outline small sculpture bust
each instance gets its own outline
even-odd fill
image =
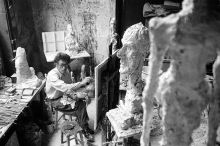
[[[77,52],[77,54],[80,50],[80,47],[78,43],[75,35],[73,31],[72,26],[73,25],[69,24],[67,26],[67,33],[65,39],[65,45],[67,50],[71,52]]]

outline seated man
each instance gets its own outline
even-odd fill
[[[72,80],[71,75],[68,69],[68,65],[70,62],[70,56],[64,53],[58,53],[55,58],[54,61],[56,65],[56,67],[49,72],[47,76],[46,87],[46,92],[48,100],[50,101],[53,107],[61,111],[70,113],[71,115],[76,116],[79,124],[83,130],[84,135],[88,138],[92,136],[89,134],[94,134],[94,133],[90,128],[89,130],[88,121],[89,120],[86,108],[86,104],[80,97],[74,96],[70,97],[75,101],[70,104],[64,104],[60,101],[63,99],[63,95],[74,92],[90,83],[91,79],[90,77],[86,77],[85,79],[80,82],[72,83]]]

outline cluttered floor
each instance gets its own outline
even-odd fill
[[[200,127],[196,130],[194,131],[193,138],[193,143],[190,145],[195,146],[205,146],[207,143],[207,135],[208,129],[207,125],[208,123],[207,114],[204,113],[201,117],[202,118]],[[67,143],[62,143],[61,145],[61,131],[59,127],[60,125],[63,121],[61,120],[59,123],[58,129],[51,134],[43,134],[42,137],[42,146],[67,146]],[[161,121],[157,115],[156,113],[153,119],[152,124],[154,127],[152,131],[151,132],[151,146],[159,146],[159,143],[162,137],[162,134]],[[87,142],[86,144],[90,146],[102,146],[105,141],[104,135],[104,131],[100,130],[95,131],[94,138],[94,142]],[[95,114],[94,116],[94,110],[95,102],[93,99],[92,102],[88,105],[87,109],[90,119],[89,124],[90,128],[93,128]],[[75,141],[71,139],[70,144],[71,145],[76,145]],[[128,144],[132,146],[134,145],[137,145],[137,141],[135,141],[135,144],[131,143]],[[86,141],[85,137],[84,140]]]
[[[42,142],[42,146],[65,146],[68,144],[66,143],[61,144],[61,133],[60,126],[63,121],[64,121],[63,119],[59,122],[58,129],[56,130],[51,134],[43,134]],[[87,110],[89,117],[90,121],[89,122],[89,127],[92,128],[93,128],[94,121],[95,115],[94,116],[95,112],[95,100],[92,100],[90,104],[87,106]],[[94,138],[94,142],[87,142],[87,145],[95,146],[99,146],[102,145],[102,135],[100,131],[95,131]],[[70,145],[76,145],[75,141],[73,140],[71,140],[70,143]],[[86,142],[85,136],[84,139]],[[65,142],[65,139],[64,140]]]

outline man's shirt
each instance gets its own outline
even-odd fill
[[[54,68],[48,73],[46,83],[46,89],[45,89],[47,96],[47,98],[51,99],[55,99],[63,95],[63,93],[68,92],[66,91],[74,90],[79,88],[79,82],[75,83],[72,83],[71,76],[70,72],[68,71],[67,71],[63,74],[60,73],[57,68]]]

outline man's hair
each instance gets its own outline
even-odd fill
[[[70,62],[70,56],[69,55],[65,53],[59,52],[55,57],[54,59],[54,63],[58,63],[61,59],[62,60],[68,63],[67,64],[71,63]]]

